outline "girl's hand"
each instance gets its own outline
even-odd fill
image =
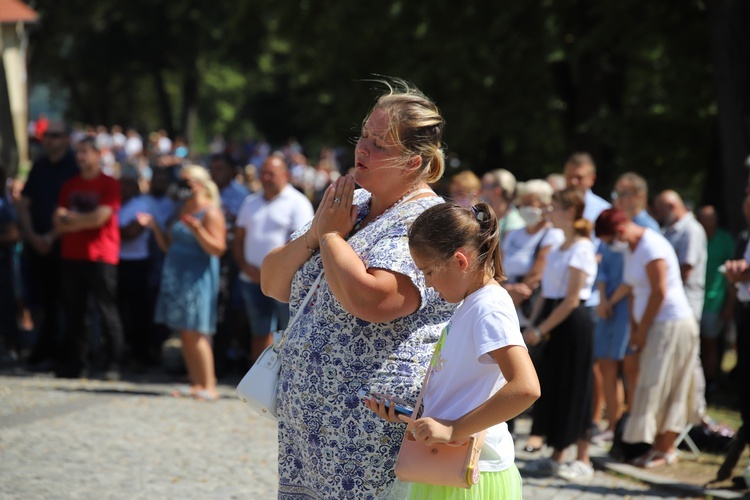
[[[195,232],[199,230],[202,226],[201,220],[190,214],[186,214],[182,216],[181,220],[191,231]]]
[[[429,417],[412,420],[411,417],[403,416],[399,416],[401,420],[408,423],[407,428],[407,432],[411,432],[414,438],[418,441],[424,442],[426,445],[450,443],[454,441],[452,421],[444,420],[438,420]]]
[[[352,176],[346,175],[338,179],[328,187],[321,202],[313,224],[317,226],[317,241],[321,241],[323,235],[334,232],[345,238],[351,231],[357,218],[357,208],[353,204],[353,197],[355,185]]]
[[[364,399],[365,406],[376,413],[383,419],[393,423],[400,423],[401,421],[395,412],[395,405],[393,401],[390,401],[390,406],[386,408],[385,401],[380,401],[374,397]]]

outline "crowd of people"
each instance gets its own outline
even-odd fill
[[[74,133],[59,122],[46,123],[40,139],[43,150],[22,186],[16,183],[0,201],[0,278],[0,325],[6,354],[19,352],[25,309],[31,309],[36,340],[26,360],[32,370],[54,370],[59,377],[79,377],[98,367],[112,381],[128,365],[141,370],[158,362],[161,345],[172,333],[179,336],[190,384],[175,389],[174,396],[216,400],[216,377],[239,353],[251,364],[303,303],[305,310],[285,334],[278,400],[280,497],[335,497],[344,491],[383,497],[401,491],[392,470],[405,429],[427,443],[450,442],[487,429],[482,459],[484,483],[513,497],[520,495],[520,478],[513,464],[512,419],[533,404],[533,425],[525,450],[539,454],[546,443],[552,453],[528,464],[525,471],[575,480],[592,476],[589,443],[613,441],[620,422],[624,443],[647,443],[646,451],[631,459],[634,465],[651,469],[675,463],[678,438],[687,427],[706,420],[706,404],[720,380],[722,353],[736,342],[738,381],[748,370],[747,334],[750,330],[750,247],[747,230],[735,238],[721,226],[714,206],[702,206],[692,211],[677,191],[665,190],[650,200],[646,179],[632,171],[617,178],[609,202],[593,193],[597,166],[589,153],[576,153],[565,159],[561,173],[519,183],[510,171],[496,168],[479,177],[467,169],[440,183],[445,167],[441,138],[444,122],[435,104],[415,89],[399,82],[389,85],[364,120],[351,168],[345,170],[332,150],[324,149],[313,168],[294,139],[276,153],[263,141],[246,151],[241,163],[218,135],[204,166],[195,164],[184,141],[154,132],[147,147],[135,130],[97,128]],[[406,423],[378,398],[358,399],[361,389],[415,402],[427,366],[434,377],[420,418]],[[743,421],[750,422],[748,388],[739,387]],[[412,489],[412,497],[449,494],[424,485]],[[750,229],[750,178],[743,211]],[[563,464],[564,451],[576,444],[576,460]]]
[[[59,377],[76,377],[98,371],[107,379],[119,379],[124,368],[145,371],[161,362],[161,347],[172,334],[179,336],[191,384],[175,392],[211,400],[216,397],[214,373],[245,369],[270,341],[270,333],[285,326],[288,307],[269,308],[259,289],[258,269],[265,253],[286,241],[290,234],[313,216],[312,202],[338,169],[336,155],[329,149],[322,151],[319,168],[312,167],[293,140],[274,154],[263,140],[240,152],[216,138],[211,153],[202,163],[189,155],[183,142],[156,132],[145,147],[139,133],[129,129],[123,143],[120,127],[76,129],[57,121],[47,121],[37,128],[39,153],[25,179],[2,179],[4,194],[0,200],[0,244],[3,284],[0,347],[3,362],[23,359],[33,371],[54,371]],[[238,166],[251,159],[259,165]]]

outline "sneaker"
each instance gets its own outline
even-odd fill
[[[594,444],[601,444],[613,441],[614,437],[614,431],[607,429],[593,436],[590,441]]]
[[[555,476],[558,472],[560,467],[560,463],[549,458],[544,457],[527,463],[522,472],[537,476],[548,477]]]
[[[593,477],[594,473],[593,467],[578,460],[560,466],[556,475],[569,481],[573,481],[589,479]]]

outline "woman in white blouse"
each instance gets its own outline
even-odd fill
[[[535,179],[517,185],[517,197],[518,213],[527,226],[508,232],[502,240],[502,251],[503,267],[508,277],[503,285],[508,291],[516,307],[520,328],[525,327],[528,323],[528,318],[535,302],[541,299],[541,281],[549,252],[562,244],[565,238],[563,231],[554,227],[545,217],[551,207],[553,188],[546,180]],[[543,442],[540,436],[530,435],[524,450],[534,452],[541,449]],[[539,349],[530,349],[530,354],[536,366]],[[512,432],[513,420],[508,422]]]
[[[503,286],[507,289],[517,308],[520,326],[524,328],[528,323],[528,316],[535,301],[537,290],[540,290],[542,274],[545,268],[549,252],[562,244],[565,238],[563,231],[553,226],[544,216],[549,210],[552,201],[553,189],[545,180],[535,179],[518,185],[518,211],[527,226],[509,232],[502,241],[503,259],[503,267],[508,277]]]
[[[675,443],[679,434],[687,425],[690,385],[699,347],[699,328],[691,309],[683,287],[678,260],[671,244],[659,232],[636,225],[620,209],[607,209],[596,220],[596,235],[613,250],[624,252],[623,285],[632,292],[630,349],[639,355],[639,369],[632,408],[623,433],[623,441],[630,443],[651,442],[651,449],[632,463],[641,467],[653,468],[674,463],[677,459]]]
[[[553,450],[551,457],[538,460],[527,465],[526,472],[560,476],[569,480],[592,477],[593,470],[589,457],[589,448],[593,379],[593,321],[584,304],[589,297],[597,272],[596,250],[590,238],[591,223],[583,218],[585,203],[583,193],[574,188],[567,188],[553,194],[550,218],[554,227],[564,231],[565,241],[559,248],[550,251],[542,278],[542,295],[546,300],[537,302],[531,315],[530,324],[524,331],[525,341],[532,346],[544,340],[540,362],[539,376],[543,394],[534,406],[532,434],[544,436]],[[561,464],[565,448],[577,443],[577,459],[571,463]]]

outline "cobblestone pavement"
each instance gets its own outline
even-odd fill
[[[276,498],[276,431],[273,423],[255,416],[234,397],[234,385],[219,386],[222,397],[218,402],[208,403],[170,397],[175,384],[139,382],[110,383],[94,380],[59,380],[45,376],[0,376],[0,498],[7,499],[187,499]],[[556,479],[525,479],[524,496],[529,499],[677,498],[629,480],[599,472],[587,484],[575,484]],[[518,462],[521,468],[524,460],[521,451]]]

